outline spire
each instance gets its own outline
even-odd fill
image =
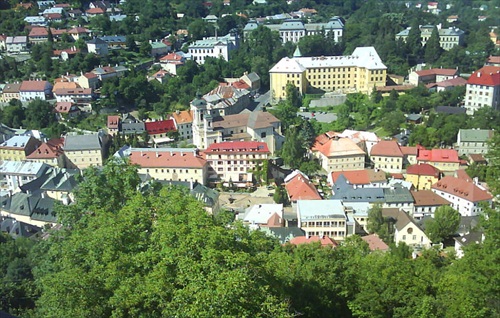
[[[293,54],[294,59],[296,57],[302,57],[302,55],[300,51],[298,44]]]

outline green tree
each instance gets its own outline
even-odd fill
[[[306,149],[304,147],[304,143],[299,134],[299,130],[297,126],[293,126],[288,128],[285,137],[285,141],[282,147],[281,152],[281,156],[286,165],[290,166],[291,169],[298,169],[304,160],[304,157],[306,153]]]
[[[140,46],[139,51],[140,54],[145,57],[150,57],[151,55],[151,53],[152,47],[150,43],[146,41],[143,41]]]
[[[284,204],[284,205],[288,204],[288,198],[286,190],[283,186],[279,185],[275,188],[275,194],[274,192],[273,198],[274,202],[278,204]]]
[[[430,219],[426,222],[425,227],[426,233],[431,241],[435,243],[441,242],[448,237],[456,233],[458,229],[460,222],[461,217],[459,213],[454,209],[449,206],[441,206],[436,209],[435,213],[434,218]]]
[[[25,111],[26,117],[23,122],[27,129],[39,129],[46,128],[50,126],[57,121],[54,112],[54,108],[49,102],[38,99],[35,99],[29,103]]]
[[[404,114],[399,110],[397,110],[385,115],[381,122],[381,127],[391,135],[394,135],[400,132],[401,127],[400,127],[406,120],[406,118]]]
[[[421,59],[423,50],[422,47],[421,33],[419,25],[418,20],[415,19],[411,25],[406,42],[406,50],[408,54],[408,58],[410,66],[417,64],[420,59]]]
[[[432,64],[437,61],[440,57],[443,51],[440,45],[440,38],[438,30],[436,26],[434,26],[433,30],[430,37],[429,38],[426,43],[425,48],[425,61],[428,63]]]

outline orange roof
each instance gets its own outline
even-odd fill
[[[175,112],[171,115],[174,120],[177,123],[175,124],[192,123],[193,121],[193,115],[192,111],[185,110],[183,111]]]
[[[433,189],[448,193],[452,195],[456,196],[471,202],[477,202],[484,201],[492,199],[492,195],[487,192],[488,191],[483,190],[473,183],[459,178],[448,176],[446,176],[432,186],[432,190]]]
[[[486,61],[489,63],[496,64],[500,64],[500,56],[489,56],[488,60]]]
[[[459,72],[458,71],[457,69],[448,69],[434,68],[432,69],[418,71],[415,72],[420,76],[438,75],[451,76],[455,75]]]
[[[403,155],[417,155],[419,147],[417,146],[413,147],[409,146],[401,146],[400,148]]]
[[[55,89],[54,94],[59,95],[88,95],[92,94],[92,89],[90,88],[77,88],[73,89],[65,88],[60,88],[56,90]]]
[[[457,163],[459,162],[458,153],[455,149],[429,149],[431,150],[424,149],[420,149],[418,153],[417,159],[418,161],[437,162],[444,162]]]
[[[105,12],[105,10],[101,8],[97,7],[98,8],[93,8],[86,10],[86,13],[89,14],[104,14]]]
[[[468,174],[465,169],[460,169],[455,171],[455,174],[457,178],[462,179],[468,182],[472,182],[473,180]]]
[[[176,53],[170,53],[160,58],[160,61],[172,61],[181,62],[183,58],[182,56]]]
[[[380,156],[395,157],[402,157],[404,156],[401,150],[399,145],[396,141],[392,140],[387,141],[383,140],[374,145],[371,149],[371,151],[370,155]]]
[[[477,85],[494,86],[500,86],[500,67],[496,66],[485,66],[480,69],[472,74],[468,79],[467,84]]]
[[[118,129],[120,120],[120,116],[116,115],[112,115],[114,116],[108,116],[107,119],[107,127],[111,129]]]
[[[176,151],[168,152],[170,151],[148,151],[132,150],[130,157],[131,164],[136,164],[144,168],[152,167],[153,168],[194,168],[199,169],[204,167],[207,163],[202,157],[192,150],[184,152]]]
[[[23,81],[20,88],[20,92],[25,91],[35,91],[39,92],[41,91],[45,91],[45,87],[47,86],[48,82],[46,81]]]
[[[370,234],[372,235],[363,236],[362,239],[369,245],[369,249],[372,251],[378,250],[382,251],[386,251],[390,248],[389,247],[377,234]]]
[[[63,154],[62,146],[64,142],[64,138],[55,138],[43,143],[34,151],[25,158],[30,159],[53,159],[58,157]]]
[[[438,178],[440,174],[440,170],[429,164],[422,163],[424,164],[415,164],[407,167],[407,174],[425,176],[432,176]]]
[[[304,200],[320,200],[322,199],[316,188],[312,182],[303,175],[299,173],[285,184],[285,188],[291,201]]]
[[[30,32],[29,35],[29,37],[33,37],[48,36],[48,32],[46,28],[42,27],[33,27]]]
[[[414,205],[417,207],[420,206],[434,206],[449,205],[450,203],[449,201],[438,195],[434,192],[431,190],[422,190],[418,191],[411,191],[411,193],[415,201]]]
[[[76,107],[73,107],[73,103],[69,102],[57,102],[55,106],[54,111],[58,112],[59,113],[68,113],[72,111],[75,111],[80,110]]]
[[[79,84],[75,82],[63,82],[59,81],[54,84],[52,91],[54,92],[59,89],[73,89],[80,88]]]
[[[312,148],[312,151],[318,151],[327,157],[341,156],[360,155],[365,155],[365,153],[355,142],[348,138],[340,138],[336,137],[330,138],[325,134],[317,137],[315,142]],[[325,140],[325,135],[328,139]]]
[[[305,236],[298,236],[293,238],[288,242],[291,244],[296,245],[312,243],[316,242],[320,242],[322,247],[329,246],[334,247],[338,246],[338,243],[333,239],[327,236],[320,237],[316,236],[312,236],[308,238]]]
[[[355,185],[359,185],[370,184],[371,182],[386,181],[385,172],[381,171],[382,170],[377,171],[366,169],[361,170],[347,171],[335,171],[331,173],[333,182],[335,183],[340,175],[344,175],[344,176],[349,183]]]

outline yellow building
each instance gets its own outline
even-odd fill
[[[0,144],[0,161],[4,161],[8,160],[13,161],[24,161],[29,154],[36,150],[41,143],[39,140],[30,136],[15,136]]]
[[[408,166],[406,171],[405,180],[411,182],[415,188],[415,189],[420,190],[430,190],[432,185],[438,181],[441,174],[439,170],[435,167],[429,164],[416,164],[414,165]]]
[[[386,86],[386,71],[387,67],[383,64],[374,47],[359,47],[354,50],[353,54],[348,56],[294,57],[281,59],[270,71],[271,103],[276,103],[280,100],[286,98],[286,87],[287,83],[292,83],[298,90],[302,94],[306,93],[339,91],[347,93],[352,92],[371,93],[374,87]]]

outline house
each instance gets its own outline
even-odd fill
[[[252,171],[259,168],[263,162],[268,160],[270,152],[265,142],[251,141],[226,141],[228,142],[212,143],[204,152],[205,157],[210,167],[208,174],[209,181],[214,182],[220,181],[225,182],[230,182],[239,187],[244,187],[252,183],[253,179]]]
[[[95,74],[91,72],[89,72],[84,74],[82,73],[78,79],[78,83],[81,88],[86,88],[97,89],[99,85],[99,80],[98,75]]]
[[[464,86],[467,84],[467,80],[461,77],[457,77],[450,79],[436,83],[431,83],[426,85],[427,88],[431,91],[435,91],[440,92],[453,89],[453,88],[457,87]]]
[[[62,148],[64,142],[64,138],[54,138],[40,144],[38,148],[26,157],[26,160],[35,162],[39,162],[44,163],[48,165],[62,168],[66,168],[66,157]]]
[[[299,228],[300,227],[264,227],[259,229],[268,235],[268,236],[273,237],[279,240],[280,244],[285,244],[289,242],[293,239],[297,237],[303,237],[305,233],[304,232],[304,231]]]
[[[262,227],[284,227],[283,210],[283,204],[258,204],[247,208],[243,215],[239,215],[238,218],[246,225],[251,229],[258,229]]]
[[[87,46],[88,53],[92,53],[97,55],[100,56],[104,56],[108,55],[108,43],[98,38],[93,39],[86,42]]]
[[[92,166],[102,166],[108,147],[108,135],[102,132],[94,134],[80,135],[66,135],[63,148],[67,158],[70,162],[70,165],[82,169]]]
[[[57,223],[57,217],[54,208],[55,199],[49,198],[45,198],[35,195],[28,194],[20,192],[12,195],[0,197],[1,204],[0,209],[0,216],[13,218],[20,222],[23,222],[32,225],[42,227],[50,227]]]
[[[105,35],[107,36],[102,36],[98,38],[108,44],[108,47],[122,47],[122,48],[126,47],[126,36],[116,35]]]
[[[125,135],[141,135],[144,131],[145,133],[145,123],[141,121],[140,121],[128,113],[127,115],[124,115],[121,121],[121,128],[120,132]]]
[[[205,210],[211,215],[216,214],[220,209],[219,196],[219,192],[214,189],[212,189],[201,184],[198,184],[190,190],[190,194],[196,198],[200,202],[203,204]]]
[[[285,177],[284,181],[289,201],[294,204],[299,200],[322,200],[322,198],[318,191],[316,187],[305,174],[298,170],[292,171],[292,173]]]
[[[342,138],[348,138],[355,142],[361,149],[367,153],[371,153],[371,148],[381,140],[375,133],[371,132],[363,131],[359,131],[346,129],[341,134],[337,135]]]
[[[28,37],[30,43],[33,44],[37,44],[42,43],[48,41],[48,32],[46,28],[44,27],[33,27],[30,31]]]
[[[161,69],[159,70],[150,76],[147,76],[147,78],[148,82],[154,80],[156,80],[162,84],[167,82],[167,81],[171,76],[171,75],[168,71]]]
[[[500,67],[500,56],[489,56],[485,64],[485,66],[491,66]]]
[[[33,81],[22,81],[19,91],[20,99],[22,102],[26,102],[31,101],[36,99],[45,100],[49,98],[52,94],[52,85],[47,81],[37,80],[39,81]]]
[[[92,34],[91,30],[88,29],[83,27],[75,27],[70,29],[66,32],[72,37],[74,41],[78,41],[81,38],[87,38]]]
[[[67,205],[74,201],[73,191],[75,190],[78,184],[77,177],[81,172],[77,169],[66,169],[54,167],[48,167],[43,174],[35,179],[20,186],[20,190],[25,193],[51,198]]]
[[[441,28],[441,24],[435,26],[433,25],[423,25],[419,26],[421,33],[422,46],[424,46],[432,34],[434,27],[437,27],[439,35],[439,40],[441,48],[447,51],[458,45],[461,46],[464,44],[465,32],[458,28],[457,27]],[[396,41],[401,40],[405,43],[407,38],[410,31],[411,27],[408,28],[396,34]]]
[[[162,56],[166,54],[170,51],[171,47],[163,42],[164,41],[156,41],[154,42],[150,41],[151,49],[151,56],[153,57],[157,57]]]
[[[63,61],[67,61],[67,60],[76,56],[80,51],[80,50],[75,47],[71,47],[71,48],[59,50],[54,50],[52,55],[60,57]]]
[[[188,142],[192,142],[193,138],[192,133],[193,133],[192,129],[193,119],[193,112],[190,110],[186,110],[180,111],[178,110],[172,114],[169,118],[173,119],[177,130],[179,134],[179,138]]]
[[[38,148],[41,143],[39,140],[30,136],[15,136],[0,144],[0,160],[3,161],[9,160],[12,161],[21,161],[26,160],[26,157]]]
[[[196,41],[188,46],[188,53],[192,55],[194,61],[199,64],[203,64],[208,57],[217,58],[222,58],[227,61],[229,61],[231,57],[232,51],[236,50],[239,46],[239,38],[237,34],[228,34],[222,37],[209,37],[202,40]]]
[[[92,88],[80,88],[72,89],[60,88],[62,89],[57,89],[54,93],[57,102],[69,102],[77,104],[89,104],[93,99],[93,92]]]
[[[286,84],[290,82],[296,87],[301,95],[313,91],[320,91],[331,92],[333,91],[370,93],[376,87],[386,85],[386,72],[387,68],[383,63],[374,47],[357,47],[351,55],[345,56],[338,56],[304,57],[283,58],[269,71],[270,75],[271,104],[275,104],[286,97]]]
[[[75,89],[80,88],[79,84],[78,83],[71,80],[65,76],[66,77],[62,77],[59,79],[57,79],[53,82],[55,82],[52,88],[52,89],[53,94],[56,90],[61,89]]]
[[[94,68],[91,72],[98,76],[99,81],[103,81],[110,78],[117,77],[122,77],[129,70],[124,66],[117,66],[113,67],[109,65],[107,66],[100,66],[96,68]]]
[[[297,217],[299,227],[306,233],[306,237],[317,236],[321,237],[325,236],[333,239],[337,241],[343,241],[348,235],[348,220],[345,214],[344,207],[340,201],[334,200],[297,200]]]
[[[327,236],[297,236],[291,239],[290,239],[288,243],[292,245],[299,245],[304,244],[319,243],[321,247],[325,247],[334,248],[338,246],[338,243],[333,239]]]
[[[18,54],[22,52],[26,52],[29,50],[27,49],[28,43],[28,37],[26,36],[8,36],[5,42],[5,46],[7,53],[16,54]]]
[[[20,222],[13,218],[6,217],[2,217],[0,220],[0,231],[5,233],[9,235],[15,239],[19,237],[29,238],[36,236],[41,232],[42,228],[22,222]],[[2,311],[0,314],[2,314],[2,317],[9,318],[14,318],[16,317]]]
[[[367,243],[370,250],[371,251],[380,251],[385,252],[389,250],[389,246],[376,234],[372,234],[364,236],[360,238]]]
[[[431,69],[422,70],[418,71],[414,71],[409,74],[409,83],[412,85],[418,86],[419,84],[423,84],[436,83],[452,79],[458,77],[458,69],[451,69],[433,68]]]
[[[403,166],[403,162],[404,156],[399,145],[396,141],[392,140],[383,140],[378,143],[372,147],[370,155],[370,159],[374,165],[374,169],[379,169],[391,173],[398,173],[402,171]]]
[[[405,180],[411,182],[415,188],[415,189],[420,190],[430,190],[432,185],[438,181],[441,175],[440,170],[429,164],[424,163],[408,166],[406,170]]]
[[[434,218],[434,214],[437,208],[444,205],[450,206],[451,204],[449,201],[433,192],[432,190],[422,190],[418,191],[410,191],[414,199],[414,210],[413,215],[414,219],[419,220],[429,216]]]
[[[91,8],[85,11],[85,12],[88,18],[96,17],[102,15],[104,15],[106,12],[106,10],[102,8]]]
[[[334,171],[330,173],[327,178],[327,182],[331,185],[334,186],[338,178],[342,175],[348,182],[350,184],[360,188],[369,187],[384,187],[388,185],[387,180],[385,172],[380,170],[366,169],[361,170],[343,171]]]
[[[167,141],[173,141],[174,139],[172,133],[176,132],[176,128],[175,123],[171,118],[166,120],[162,120],[145,122],[144,126],[147,133],[153,140],[155,144],[161,143]]]
[[[477,244],[481,244],[484,240],[484,233],[477,231],[478,232],[471,232],[465,235],[457,237],[454,238],[455,242],[455,250],[456,256],[457,258],[461,258],[464,256],[464,252],[463,248],[470,245]]]
[[[107,124],[108,134],[111,136],[113,136],[120,132],[121,117],[118,115],[107,116]]]
[[[469,163],[472,164],[480,164],[484,165],[488,164],[488,162],[486,158],[482,155],[480,154],[470,154],[468,155]]]
[[[21,84],[19,83],[13,83],[11,84],[7,84],[3,87],[2,94],[0,100],[0,101],[4,103],[7,103],[14,99],[20,100],[20,90]]]
[[[415,146],[400,146],[401,151],[403,154],[403,164],[404,166],[417,164],[417,158],[419,149],[423,147],[419,145]],[[403,137],[408,135],[410,134],[402,133],[402,140],[407,139]],[[397,142],[401,144],[399,141]]]
[[[160,181],[172,181],[197,182],[203,185],[206,185],[208,170],[208,162],[202,157],[197,149],[189,148],[129,148],[129,159],[131,164],[135,164],[139,166],[138,171],[143,174],[148,174],[153,178]]]
[[[496,66],[485,66],[474,72],[469,78],[466,86],[465,107],[467,110],[467,114],[471,115],[478,109],[482,107],[490,107],[494,109],[500,109],[500,67]]]
[[[340,171],[359,170],[364,168],[365,160],[365,153],[355,142],[348,138],[340,138],[332,132],[328,132],[317,137],[311,149],[312,155],[319,160],[320,165],[327,171]]]
[[[453,149],[432,149],[428,150],[423,148],[418,151],[417,161],[419,164],[426,163],[431,165],[443,172],[452,172],[458,170],[460,165],[460,161],[458,157],[458,152]]]
[[[394,234],[394,242],[397,244],[403,242],[412,247],[419,247],[428,248],[431,246],[431,242],[425,233],[411,217],[406,212],[402,211],[397,208],[382,208],[382,214],[384,218],[391,220],[393,226]]]
[[[494,131],[490,130],[474,129],[460,129],[457,136],[457,142],[458,154],[461,156],[465,155],[478,154],[486,154],[489,149],[488,141],[493,137]]]
[[[1,187],[12,192],[16,192],[20,186],[37,178],[43,174],[49,167],[49,165],[40,162],[22,161],[5,161],[0,164],[0,174],[2,182]]]
[[[457,22],[459,18],[459,16],[457,15],[451,15],[447,17],[447,22],[450,23]]]
[[[443,198],[451,202],[451,206],[459,212],[463,216],[474,216],[482,213],[482,208],[479,203],[484,202],[491,207],[493,196],[483,188],[473,182],[460,178],[450,176],[446,176],[432,186],[432,191],[434,192]]]
[[[159,59],[160,66],[165,70],[174,75],[177,75],[177,72],[178,68],[184,65],[186,61],[186,59],[183,55],[176,53],[169,53]]]
[[[397,208],[408,213],[413,213],[414,207],[414,200],[409,189],[402,184],[397,182],[392,182],[388,188],[383,188],[383,196],[384,198],[382,206],[384,208]]]
[[[350,206],[354,203],[367,203],[372,205],[376,203],[381,203],[385,202],[384,189],[376,187],[358,187],[355,185],[349,183],[345,176],[342,174],[337,177],[336,183],[332,187],[332,200],[341,200],[345,206]]]

